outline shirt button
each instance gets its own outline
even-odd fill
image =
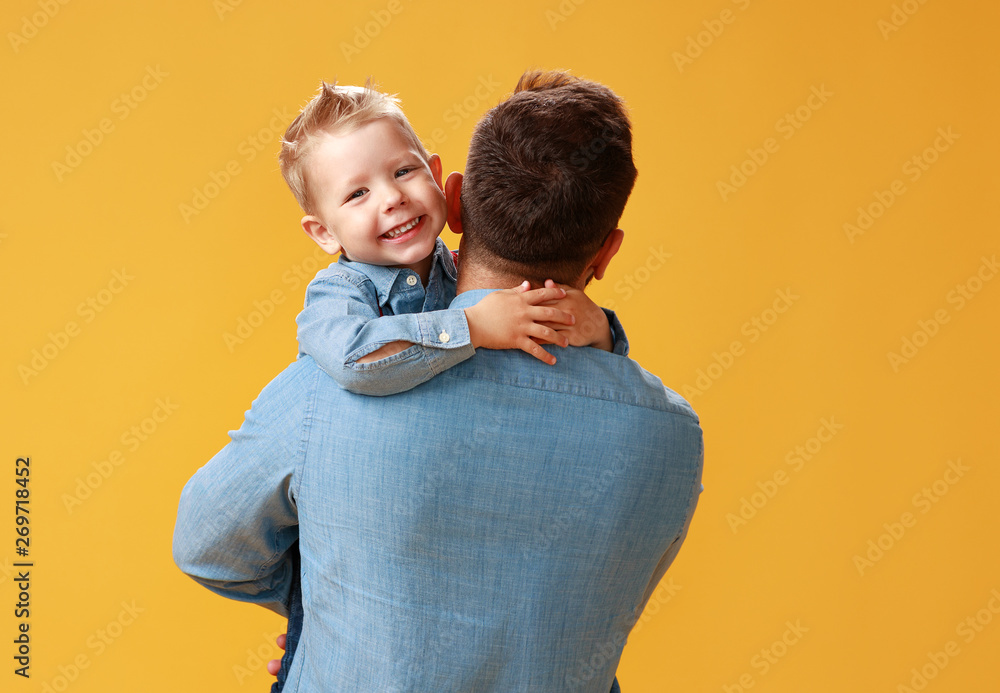
[[[416,276],[414,275],[410,275],[406,277],[406,282],[409,286],[413,286],[416,285],[418,280]]]
[[[438,338],[440,342],[445,343],[449,342],[450,338],[450,336],[447,332],[443,332],[439,334]]]

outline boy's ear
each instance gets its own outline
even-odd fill
[[[593,270],[593,278],[597,280],[601,280],[605,273],[606,269],[612,258],[616,255],[622,244],[624,233],[622,229],[616,228],[611,233],[605,241],[589,267]]]
[[[448,177],[445,183],[444,189],[446,198],[447,212],[447,222],[450,230],[456,234],[463,234],[461,215],[461,188],[463,179],[463,175],[458,172],[452,172]]]
[[[440,158],[437,154],[431,154],[428,160],[428,164],[430,168],[433,178],[439,188],[443,191],[444,187],[442,179],[442,174],[443,170]]]
[[[313,240],[326,252],[332,255],[341,252],[342,248],[338,241],[318,217],[311,215],[306,215],[301,220],[301,225],[306,234]]]

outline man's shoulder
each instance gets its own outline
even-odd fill
[[[286,426],[290,428],[298,428],[314,408],[318,391],[329,389],[335,391],[341,390],[330,377],[324,373],[310,356],[304,354],[289,364],[269,381],[254,399],[247,414],[249,418],[266,419],[276,426]],[[326,388],[326,381],[334,384],[333,388]]]
[[[549,348],[558,360],[552,367],[515,350],[481,350],[472,358],[440,375],[436,379],[443,377],[483,381],[484,385],[537,390],[557,396],[566,396],[607,402],[657,411],[689,418],[698,423],[698,417],[692,407],[681,395],[665,386],[659,378],[629,358],[594,349],[569,347],[565,349]]]

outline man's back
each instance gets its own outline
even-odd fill
[[[691,407],[629,359],[592,349],[557,350],[559,363],[551,368],[517,351],[484,351],[410,392],[388,398],[367,398],[342,391],[307,358],[295,363],[264,390],[235,440],[191,480],[181,506],[227,504],[226,516],[232,517],[231,552],[241,556],[238,567],[205,550],[179,564],[216,591],[281,610],[290,581],[279,555],[295,538],[287,516],[298,514],[305,624],[285,690],[456,691],[608,691],[627,634],[682,541],[700,490],[702,436]],[[237,524],[244,511],[268,516],[249,542]],[[207,519],[218,542],[219,518]]]

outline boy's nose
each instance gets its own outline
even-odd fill
[[[397,186],[391,186],[388,190],[384,199],[384,211],[388,212],[407,203],[408,199],[402,189]]]

